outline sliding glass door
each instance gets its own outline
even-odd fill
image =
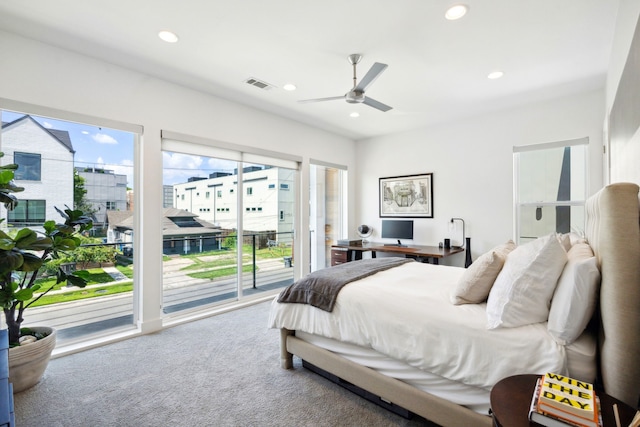
[[[311,272],[331,266],[330,260],[331,246],[338,240],[347,236],[346,225],[346,195],[347,172],[345,168],[333,165],[321,164],[320,162],[310,163],[310,266]]]
[[[293,282],[294,221],[296,209],[297,162],[201,144],[174,138],[163,138],[163,183],[164,205],[162,209],[163,221],[163,314],[173,316],[216,305],[253,297],[282,288]]]

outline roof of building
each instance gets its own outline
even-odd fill
[[[201,219],[195,214],[181,209],[171,208],[165,208],[163,211],[163,236],[207,235],[213,234],[217,235],[221,233],[221,227],[207,221]],[[133,230],[133,211],[107,211],[109,228],[114,229]]]
[[[44,131],[49,134],[57,140],[69,150],[70,152],[75,153],[72,142],[69,135],[68,131],[54,129],[50,129],[43,126],[36,120],[32,116],[28,115],[25,115],[11,122],[5,122],[1,124],[3,129],[18,123],[24,120],[29,119],[37,125]]]

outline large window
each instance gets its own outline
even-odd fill
[[[8,222],[12,224],[43,224],[46,219],[45,215],[46,211],[46,200],[19,200],[18,204],[13,210],[8,212]]]
[[[588,138],[535,145],[514,147],[515,225],[515,235],[520,243],[528,241],[555,231],[559,233],[576,232],[581,234],[584,230],[584,205],[587,193],[587,158]]]
[[[32,153],[14,152],[14,163],[18,165],[18,168],[15,172],[14,176],[16,180],[22,180],[41,181],[41,155]]]
[[[50,111],[41,107],[33,107],[39,114],[30,113],[31,106],[14,103],[18,110],[1,110],[2,132],[0,136],[0,151],[4,153],[2,164],[14,163],[18,165],[15,175],[16,183],[25,190],[15,194],[19,202],[15,209],[9,211],[0,203],[0,229],[7,234],[16,233],[19,228],[27,226],[37,231],[46,220],[64,221],[57,209],[78,209],[93,218],[93,229],[81,238],[82,249],[63,256],[59,263],[69,269],[84,270],[89,286],[83,289],[59,284],[51,293],[39,298],[38,303],[27,310],[23,326],[44,325],[56,328],[58,347],[112,333],[135,330],[137,322],[134,306],[134,238],[133,203],[128,203],[128,190],[134,193],[134,145],[137,139],[137,133],[112,127],[120,124],[70,113]],[[37,279],[42,286],[38,292],[48,289],[56,270],[42,268]],[[124,128],[141,132],[140,126],[122,124]]]

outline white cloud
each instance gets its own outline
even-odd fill
[[[117,140],[116,140],[112,137],[106,134],[100,133],[98,133],[92,136],[93,140],[101,144],[118,144]]]

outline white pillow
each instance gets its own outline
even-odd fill
[[[591,249],[587,243],[576,243],[568,253],[568,261],[563,271],[552,299],[548,322],[548,331],[559,344],[566,345],[570,344],[577,339],[586,327],[594,312],[597,298],[601,275],[597,265],[597,261]]]
[[[567,254],[553,232],[526,244],[519,246],[508,255],[504,266],[490,291],[486,307],[489,329],[501,327],[513,327],[546,321],[549,314],[550,301],[563,268],[567,261]]]
[[[567,253],[569,251],[572,245],[569,233],[557,233],[557,237],[559,241]]]
[[[465,271],[451,295],[451,301],[454,305],[467,304],[474,304],[486,301],[492,286],[495,280],[503,266],[507,256],[515,247],[515,243],[510,239],[509,241],[494,248],[476,259]]]

